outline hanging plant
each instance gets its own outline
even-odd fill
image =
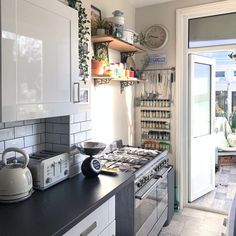
[[[78,54],[79,60],[79,65],[80,75],[85,84],[87,79],[89,75],[89,67],[88,63],[90,58],[89,58],[88,54],[89,54],[88,48],[89,44],[89,40],[88,36],[90,35],[90,31],[88,26],[87,24],[91,22],[88,19],[88,13],[87,15],[86,10],[83,6],[81,0],[67,0],[69,6],[77,10],[78,12],[78,37],[79,43],[78,50],[79,56]]]

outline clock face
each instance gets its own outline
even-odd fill
[[[153,49],[159,49],[163,47],[166,43],[168,39],[168,34],[167,30],[164,26],[160,25],[154,25],[147,29],[147,30],[145,34],[145,44],[148,48]]]

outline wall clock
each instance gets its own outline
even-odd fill
[[[163,25],[157,24],[158,25],[154,25],[148,28],[145,33],[145,46],[149,48],[149,49],[156,50],[161,48],[164,47],[168,40],[168,33],[167,29]]]

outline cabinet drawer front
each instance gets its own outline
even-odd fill
[[[98,235],[100,236],[115,236],[116,234],[116,221],[114,220],[103,232]]]
[[[71,229],[63,235],[66,236],[88,236],[86,235],[92,236],[96,236],[104,230],[104,229],[115,219],[110,219],[110,215],[113,218],[113,212],[115,212],[115,206],[114,201],[115,203],[115,197],[113,197],[107,201],[98,208],[84,219]],[[110,208],[114,208],[111,211]]]

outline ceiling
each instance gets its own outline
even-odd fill
[[[176,0],[129,0],[127,1],[131,4],[136,8],[147,6],[152,5],[158,4],[166,2],[174,1]]]

